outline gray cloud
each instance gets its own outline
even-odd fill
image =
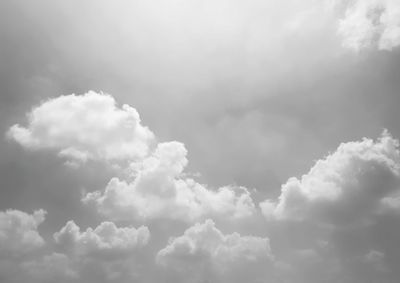
[[[168,245],[157,253],[157,262],[167,268],[173,268],[180,275],[177,280],[180,282],[243,282],[243,280],[251,282],[259,282],[267,280],[273,281],[271,272],[274,260],[271,251],[268,238],[255,237],[251,236],[242,236],[236,233],[225,235],[215,227],[215,223],[211,220],[207,220],[203,223],[198,223],[186,230],[183,235],[170,240]],[[271,273],[265,272],[268,269]]]
[[[0,130],[4,133],[16,123],[10,139],[0,141],[0,211],[12,208],[27,212],[42,208],[49,212],[44,222],[3,228],[19,237],[1,236],[9,245],[0,257],[0,280],[9,283],[61,283],[181,282],[204,280],[215,282],[246,282],[251,281],[296,283],[325,282],[329,283],[398,282],[400,222],[397,165],[398,110],[399,98],[398,5],[396,1],[321,1],[307,0],[263,1],[141,1],[72,1],[41,0],[36,3],[17,0],[0,2]],[[83,93],[90,89],[114,94],[103,101],[106,111],[99,111],[87,96],[64,94]],[[147,225],[152,238],[143,246],[133,244],[140,225]],[[143,130],[147,124],[158,137],[141,138],[136,131],[118,127],[126,122]],[[60,101],[58,95],[64,95],[65,101],[87,106],[79,110],[62,103],[52,111],[45,107]],[[43,241],[24,250],[19,239],[32,237]],[[35,124],[23,116],[32,105],[31,118],[39,111],[41,123]],[[270,198],[269,208],[263,205],[267,220],[254,204]],[[386,135],[377,140],[359,138],[376,136],[386,127],[394,136]],[[143,123],[134,109],[121,107],[116,101],[135,106]],[[41,132],[35,125],[56,131],[56,135]],[[56,242],[52,236],[56,232],[65,240]],[[36,215],[19,212],[25,220]],[[27,134],[25,145],[17,132]],[[77,170],[62,166],[65,160]],[[108,118],[108,111],[122,120]],[[164,257],[157,257],[158,252],[167,250]],[[82,205],[82,198],[94,206]],[[210,217],[215,224],[203,222]],[[309,172],[313,160],[319,160]],[[187,233],[199,226],[197,233]],[[86,114],[93,114],[95,123]],[[107,127],[114,120],[116,127]],[[41,146],[34,146],[39,139]]]
[[[4,212],[0,212],[0,258],[11,258],[25,255],[43,246],[44,244],[44,239],[39,234],[37,229],[40,224],[44,221],[46,212],[43,210],[37,210],[31,215],[18,210],[8,210]]]

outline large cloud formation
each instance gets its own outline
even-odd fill
[[[27,116],[29,121],[28,126],[24,127],[17,124],[11,127],[8,132],[8,136],[23,146],[30,149],[52,149],[57,150],[59,155],[67,158],[76,163],[84,162],[88,160],[129,160],[143,157],[147,155],[150,145],[154,138],[153,133],[146,127],[142,125],[138,112],[133,108],[125,104],[121,108],[117,107],[114,98],[109,95],[90,91],[83,95],[66,95],[51,99],[34,108]]]
[[[156,136],[147,128],[141,125],[139,115],[135,109],[128,105],[123,105],[122,109],[117,108],[115,101],[111,96],[91,91],[83,95],[66,95],[46,101],[29,112],[29,125],[26,129],[16,124],[9,129],[8,136],[12,138],[25,147],[35,149],[58,149],[60,155],[67,157],[72,162],[83,162],[89,159],[111,161],[124,159],[130,168],[122,168],[123,173],[130,171],[135,177],[133,181],[112,178],[103,193],[98,191],[87,194],[82,200],[94,203],[100,212],[112,219],[142,219],[169,218],[190,221],[203,217],[214,216],[228,216],[235,219],[249,216],[254,213],[255,207],[248,190],[244,187],[226,186],[214,191],[190,178],[183,178],[184,170],[188,162],[186,149],[181,142],[160,142],[152,152],[150,147]]]
[[[246,188],[229,186],[220,188],[216,191],[211,190],[189,178],[180,177],[187,164],[187,151],[182,143],[176,142],[159,143],[152,155],[147,158],[140,164],[136,164],[137,170],[133,182],[128,182],[114,178],[110,181],[103,194],[98,191],[87,194],[83,201],[87,203],[94,203],[101,213],[113,219],[148,219],[161,218],[178,219],[186,221],[193,221],[200,218],[210,216],[218,217],[218,216],[236,219],[250,216],[255,212],[255,207],[249,192]]]
[[[244,279],[247,282],[264,282],[263,271],[269,270],[274,260],[271,251],[268,238],[264,238],[252,236],[242,236],[237,233],[225,235],[215,227],[215,223],[209,219],[202,223],[198,223],[186,230],[182,236],[172,239],[166,247],[158,252],[157,257],[157,262],[165,267],[174,269],[176,272],[184,274],[185,282],[243,282]]]
[[[379,214],[388,208],[388,203],[394,203],[393,196],[399,190],[400,158],[398,147],[399,143],[386,130],[376,142],[370,139],[364,139],[358,142],[350,142],[341,144],[336,151],[316,163],[307,174],[303,175],[301,179],[291,178],[282,186],[281,193],[277,202],[268,200],[260,204],[263,213],[267,216],[273,216],[279,219],[289,219],[296,220],[311,219],[331,223],[353,224],[362,220],[368,221],[372,214]]]
[[[399,223],[400,165],[399,141],[394,138],[386,130],[376,141],[365,138],[361,141],[342,143],[335,151],[324,158],[317,161],[310,171],[299,179],[294,177],[282,185],[281,192],[277,200],[269,199],[259,204],[269,224],[279,227],[283,231],[293,231],[293,236],[285,235],[286,240],[279,242],[283,246],[277,256],[288,265],[286,275],[299,282],[314,282],[326,277],[329,283],[338,280],[349,282],[358,282],[372,278],[377,282],[395,282],[394,278],[398,276],[395,267],[400,257],[400,250],[395,243],[400,236]],[[299,279],[299,267],[304,271]],[[319,266],[317,273],[312,266]]]
[[[111,179],[104,190],[85,193],[83,202],[94,206],[106,220],[96,227],[83,230],[71,220],[53,236],[54,242],[45,242],[36,229],[44,220],[45,211],[40,210],[31,215],[13,210],[0,213],[0,279],[9,282],[26,282],[30,277],[32,282],[159,282],[162,276],[166,282],[305,282],[364,282],[371,279],[377,282],[394,283],[400,275],[396,268],[400,259],[400,249],[397,244],[400,234],[400,161],[399,142],[386,129],[377,140],[366,138],[358,141],[342,143],[336,150],[316,162],[309,172],[299,178],[293,177],[283,184],[278,199],[267,199],[259,204],[265,219],[257,211],[249,191],[245,187],[227,186],[214,190],[188,176],[185,170],[188,164],[187,151],[183,143],[175,141],[158,143],[148,149],[144,155],[127,158],[117,177]],[[77,101],[80,108],[90,107],[84,102],[88,95],[93,100],[111,99],[107,95],[91,93],[81,96],[66,96]],[[115,141],[124,139],[124,134],[118,139],[118,130],[112,140],[103,140],[99,149],[116,147]],[[154,239],[150,244],[150,230],[144,226],[137,228],[125,225],[143,221],[153,230]],[[52,142],[53,135],[42,135],[44,145]],[[97,155],[91,157],[112,163],[115,159]],[[169,235],[181,235],[169,240],[166,244]],[[175,234],[183,226],[186,231]],[[62,130],[64,126],[57,127],[55,123],[53,127]],[[53,105],[59,105],[55,97]],[[250,236],[242,236],[244,230]],[[137,144],[133,138],[131,144]]]

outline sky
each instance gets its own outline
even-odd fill
[[[36,1],[2,0],[0,7],[0,283],[160,283],[244,283],[396,283],[400,275],[400,129],[398,125],[400,98],[400,0],[168,0],[93,0],[77,1],[40,0]]]

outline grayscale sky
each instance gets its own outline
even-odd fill
[[[244,283],[397,283],[400,276],[400,126],[400,0],[131,0],[38,1],[4,0],[0,2],[0,206],[0,283],[11,283],[160,283]]]

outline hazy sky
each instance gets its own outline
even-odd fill
[[[0,4],[0,131],[3,137],[0,141],[0,283],[11,283],[123,283],[127,282],[152,283],[258,282],[269,283],[396,283],[400,277],[400,156],[399,148],[400,62],[400,0],[146,0],[25,1],[3,0]]]

